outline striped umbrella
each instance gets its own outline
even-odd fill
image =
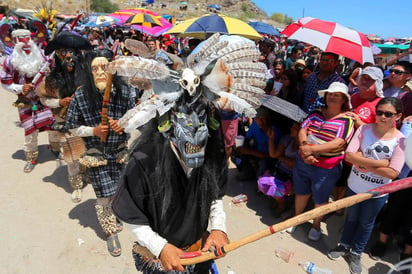
[[[374,63],[373,55],[370,44],[366,36],[359,32],[334,22],[330,22],[310,17],[304,17],[287,26],[281,33],[287,36],[291,39],[302,41],[318,47],[322,50],[344,56],[353,60],[357,61],[362,64],[366,62]]]
[[[175,34],[182,37],[190,37],[199,38],[203,39],[212,34],[217,33],[232,35],[237,35],[245,37],[251,39],[256,40],[261,38],[260,34],[257,32],[250,26],[246,23],[238,19],[227,16],[220,14],[207,14],[200,17],[186,20],[176,25],[166,32],[166,34]]]
[[[136,14],[129,17],[130,18],[126,20],[125,25],[137,25],[145,27],[149,27],[160,26],[162,25],[160,21],[155,16],[147,14],[141,13],[140,14]]]
[[[129,17],[122,22],[126,22],[132,15],[145,14],[154,17],[154,19],[161,23],[157,25],[155,24],[151,26],[146,26],[138,23],[136,24],[131,24],[130,27],[142,32],[143,32],[152,36],[158,36],[162,34],[171,28],[173,25],[166,19],[154,12],[143,8],[132,8],[128,9],[122,9],[114,12],[113,14],[119,14],[116,16],[126,16],[127,13]]]
[[[116,11],[107,15],[109,16],[118,19],[120,23],[125,23],[130,17],[131,16],[135,14],[131,12],[126,12]]]

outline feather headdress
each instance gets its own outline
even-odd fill
[[[219,109],[231,109],[239,113],[243,113],[249,117],[254,117],[256,113],[255,109],[260,106],[260,99],[264,93],[262,89],[266,86],[267,77],[265,73],[266,69],[264,64],[257,62],[261,55],[253,41],[237,36],[221,36],[217,33],[199,45],[187,59],[187,63],[183,70],[172,70],[164,64],[155,60],[132,56],[121,57],[111,62],[109,69],[119,75],[133,78],[152,79],[155,96],[143,102],[125,115],[121,120],[121,125],[130,130],[143,125],[160,113],[159,110],[166,112],[184,95],[193,100],[203,97],[215,104]],[[134,43],[128,46],[136,50],[142,47]],[[159,88],[153,83],[157,82]],[[159,85],[159,81],[164,83]]]

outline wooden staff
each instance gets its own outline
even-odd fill
[[[104,125],[108,125],[108,112],[110,96],[112,84],[113,75],[110,73],[109,72],[107,82],[104,93],[102,105],[101,120],[101,124]],[[106,142],[107,136],[106,134],[105,136],[101,138],[101,142],[104,143]]]
[[[288,228],[294,226],[301,224],[309,220],[311,220],[317,217],[322,216],[339,209],[348,207],[355,204],[380,195],[394,192],[411,187],[412,187],[412,177],[409,178],[401,179],[371,190],[365,193],[362,193],[347,197],[319,207],[311,210],[289,219],[271,226],[263,230],[239,240],[228,244],[212,252],[203,252],[200,256],[192,258],[183,259],[179,260],[182,265],[186,265],[195,264],[218,258],[223,255],[240,247],[253,242],[270,235]]]

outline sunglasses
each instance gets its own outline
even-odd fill
[[[389,72],[392,73],[397,74],[395,75],[400,75],[405,73],[407,72],[395,69],[389,69]]]
[[[390,112],[386,111],[387,112],[378,110],[376,112],[376,116],[380,116],[384,115],[386,118],[390,118],[397,114],[397,113]]]

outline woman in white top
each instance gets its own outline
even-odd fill
[[[376,107],[376,123],[372,124],[367,124],[359,127],[348,146],[345,155],[345,160],[353,164],[351,173],[348,179],[348,183],[347,196],[365,192],[376,187],[389,183],[397,177],[403,166],[405,160],[404,145],[404,136],[396,127],[396,123],[401,119],[403,110],[401,101],[398,98],[388,97],[380,100]],[[364,249],[371,235],[376,217],[386,202],[388,195],[386,194],[354,205],[348,208],[343,233],[340,244],[329,252],[328,257],[335,260],[343,256],[349,255],[349,260],[351,273],[361,273],[362,268],[360,262],[360,256]]]

